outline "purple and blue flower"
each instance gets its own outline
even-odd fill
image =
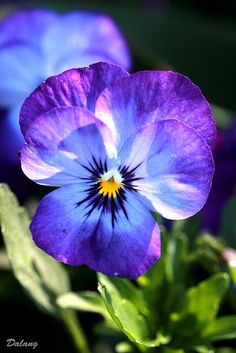
[[[98,63],[85,68],[70,70],[49,79],[38,87],[26,100],[21,110],[20,122],[25,141],[21,156],[22,169],[29,178],[40,184],[58,187],[40,202],[30,227],[36,245],[59,261],[75,266],[84,265],[110,276],[119,276],[129,278],[137,278],[146,272],[160,257],[161,249],[159,228],[151,212],[157,212],[168,219],[183,219],[192,215],[199,211],[205,203],[210,190],[214,168],[211,150],[215,137],[215,124],[209,105],[198,88],[186,77],[178,73],[159,71],[145,71],[130,75],[121,67],[106,63]]]
[[[47,10],[29,10],[14,13],[4,20],[0,25],[0,110],[6,110],[5,117],[1,119],[0,130],[4,132],[0,148],[0,160],[15,163],[19,160],[17,154],[22,142],[18,121],[20,107],[27,96],[42,82],[48,77],[62,72],[69,68],[85,66],[102,60],[119,64],[127,69],[131,66],[128,48],[119,30],[109,17],[97,14],[83,12],[60,15]]]

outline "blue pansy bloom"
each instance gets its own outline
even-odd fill
[[[0,129],[4,132],[4,136],[1,140],[0,159],[14,162],[18,161],[17,152],[22,143],[18,120],[20,107],[27,96],[42,82],[48,77],[62,72],[69,68],[80,67],[103,60],[121,65],[127,69],[130,65],[130,59],[127,46],[119,30],[110,18],[106,16],[92,13],[78,12],[60,15],[47,10],[27,10],[14,13],[4,20],[0,25],[0,110],[6,109],[7,113],[6,119],[1,119]]]
[[[21,156],[22,169],[29,178],[40,184],[60,187],[49,194],[40,202],[30,227],[36,245],[59,261],[75,266],[84,264],[95,270],[110,276],[137,278],[146,272],[160,257],[160,230],[150,211],[154,211],[169,219],[183,219],[196,213],[202,208],[209,194],[214,168],[211,149],[215,136],[215,125],[209,105],[198,88],[186,77],[177,73],[160,71],[145,71],[130,75],[121,67],[106,63],[98,63],[85,68],[70,70],[49,79],[38,87],[26,100],[21,110],[20,121],[25,140]]]

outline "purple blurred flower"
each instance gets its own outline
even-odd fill
[[[213,180],[212,187],[208,200],[202,211],[202,224],[203,228],[216,234],[218,232],[221,220],[223,209],[225,205],[232,195],[236,187],[236,123],[234,123],[229,130],[225,131],[218,131],[216,142],[214,147],[213,152],[215,163],[215,172]]]
[[[48,77],[74,67],[82,67],[101,60],[116,63],[129,69],[130,63],[128,49],[118,29],[109,17],[91,13],[71,13],[64,15],[60,15],[47,10],[31,10],[14,13],[0,24],[0,109],[7,109],[7,116],[0,123],[0,129],[5,131],[0,148],[0,161],[6,160],[14,163],[18,161],[17,152],[22,143],[18,120],[20,107],[26,97],[42,82]]]
[[[21,157],[23,171],[31,179],[40,184],[61,187],[49,194],[41,201],[30,227],[36,245],[58,260],[74,266],[85,264],[97,271],[113,276],[135,278],[146,272],[160,257],[160,237],[159,228],[149,210],[155,211],[169,219],[181,219],[191,216],[200,210],[206,201],[210,189],[214,166],[210,147],[214,142],[215,124],[208,104],[198,88],[185,76],[171,72],[152,71],[140,72],[130,75],[123,69],[115,65],[104,63],[98,63],[87,68],[70,70],[60,75],[50,78],[36,89],[23,105],[20,120],[25,139]]]

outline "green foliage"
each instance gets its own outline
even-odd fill
[[[109,278],[101,274],[98,275],[98,293],[89,291],[75,293],[70,290],[68,274],[63,266],[39,250],[32,241],[28,228],[29,224],[29,218],[25,209],[20,207],[15,197],[6,185],[0,185],[0,214],[1,228],[7,252],[14,274],[22,286],[36,303],[48,313],[55,314],[62,318],[71,332],[76,345],[82,352],[89,352],[85,339],[73,310],[98,314],[102,320],[96,325],[98,334],[115,336],[117,341],[116,352],[144,352],[149,351],[164,353],[214,353],[214,341],[231,340],[236,338],[236,315],[221,316],[222,302],[226,296],[233,308],[236,308],[235,289],[235,278],[230,258],[235,255],[232,249],[226,249],[222,241],[206,234],[197,237],[190,242],[184,232],[188,230],[192,232],[188,222],[175,222],[171,235],[167,233],[162,225],[162,257],[151,270],[135,282],[118,278]],[[3,251],[0,258],[3,268],[10,269]]]
[[[28,228],[29,224],[29,219],[27,213],[24,208],[20,207],[14,195],[12,194],[7,185],[2,184],[0,187],[0,219],[1,229],[7,252],[9,259],[16,277],[22,286],[27,292],[36,302],[40,307],[49,312],[55,314],[55,300],[57,296],[70,290],[68,274],[64,269],[62,265],[38,249],[33,242]]]
[[[168,342],[169,338],[161,333],[159,333],[154,337],[151,336],[151,330],[149,324],[148,319],[151,314],[146,309],[145,301],[141,298],[140,293],[129,281],[115,278],[112,279],[100,274],[99,277],[99,286],[98,288],[103,298],[108,311],[115,322],[123,333],[126,334],[129,339],[137,344],[143,345],[147,347],[155,347]]]
[[[60,295],[57,299],[57,303],[61,308],[66,309],[74,309],[79,311],[83,311],[100,314],[106,317],[107,313],[106,309],[102,300],[98,293],[94,292],[87,291],[85,292],[81,292],[77,293],[71,292]]]
[[[10,262],[15,276],[21,285],[39,307],[48,313],[55,315],[64,322],[71,335],[75,345],[80,353],[89,353],[89,349],[84,335],[77,318],[73,310],[65,308],[60,308],[56,300],[58,296],[70,291],[70,283],[68,273],[61,264],[45,254],[38,248],[34,244],[29,231],[29,218],[25,209],[20,207],[16,198],[7,185],[0,183],[0,218],[1,230]]]
[[[203,281],[196,287],[192,287],[187,291],[186,296],[186,303],[182,315],[190,314],[195,316],[198,323],[205,326],[210,321],[214,320],[218,312],[219,306],[225,292],[228,287],[229,283],[229,276],[225,273],[219,273],[214,275],[207,280]]]
[[[186,353],[190,352],[213,353],[213,342],[222,339],[232,339],[236,337],[235,316],[218,317],[221,303],[229,289],[230,277],[228,273],[220,272],[212,275],[207,279],[199,281],[196,285],[191,285],[191,271],[198,262],[198,258],[195,254],[196,248],[191,254],[186,236],[176,229],[172,235],[163,237],[162,242],[162,258],[149,272],[137,280],[137,285],[133,284],[126,280],[99,275],[99,290],[109,313],[117,326],[140,351],[145,351],[158,346],[158,352],[165,353]],[[216,254],[216,261],[224,248],[222,244],[209,236],[198,237],[195,243],[202,248],[209,249]],[[122,344],[117,346],[117,351],[132,351],[129,344],[127,348],[123,341]]]
[[[229,278],[227,274],[219,273],[214,275],[207,280],[201,282],[198,286],[189,288],[185,295],[185,303],[180,311],[171,314],[171,319],[173,322],[171,329],[173,333],[173,341],[179,346],[186,346],[186,337],[188,340],[188,344],[191,343],[192,345],[200,343],[202,339],[202,330],[214,320],[218,312],[219,305],[228,286],[229,282]]]
[[[230,339],[236,338],[236,316],[231,315],[233,316],[228,316],[222,317],[210,323],[205,329],[202,334],[203,337],[208,340],[214,341]]]

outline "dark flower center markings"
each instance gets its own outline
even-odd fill
[[[112,228],[115,224],[117,220],[117,215],[120,210],[123,213],[128,221],[129,219],[125,204],[127,200],[127,191],[136,192],[138,191],[137,185],[134,183],[142,178],[136,177],[135,173],[140,164],[133,168],[126,166],[120,166],[108,171],[107,165],[107,161],[97,160],[92,156],[92,162],[90,162],[86,165],[82,164],[82,167],[88,171],[90,175],[86,178],[83,178],[88,187],[85,190],[87,196],[76,204],[76,207],[83,205],[87,212],[85,215],[88,218],[92,213],[96,209],[101,211],[101,215],[108,212],[111,216]]]

